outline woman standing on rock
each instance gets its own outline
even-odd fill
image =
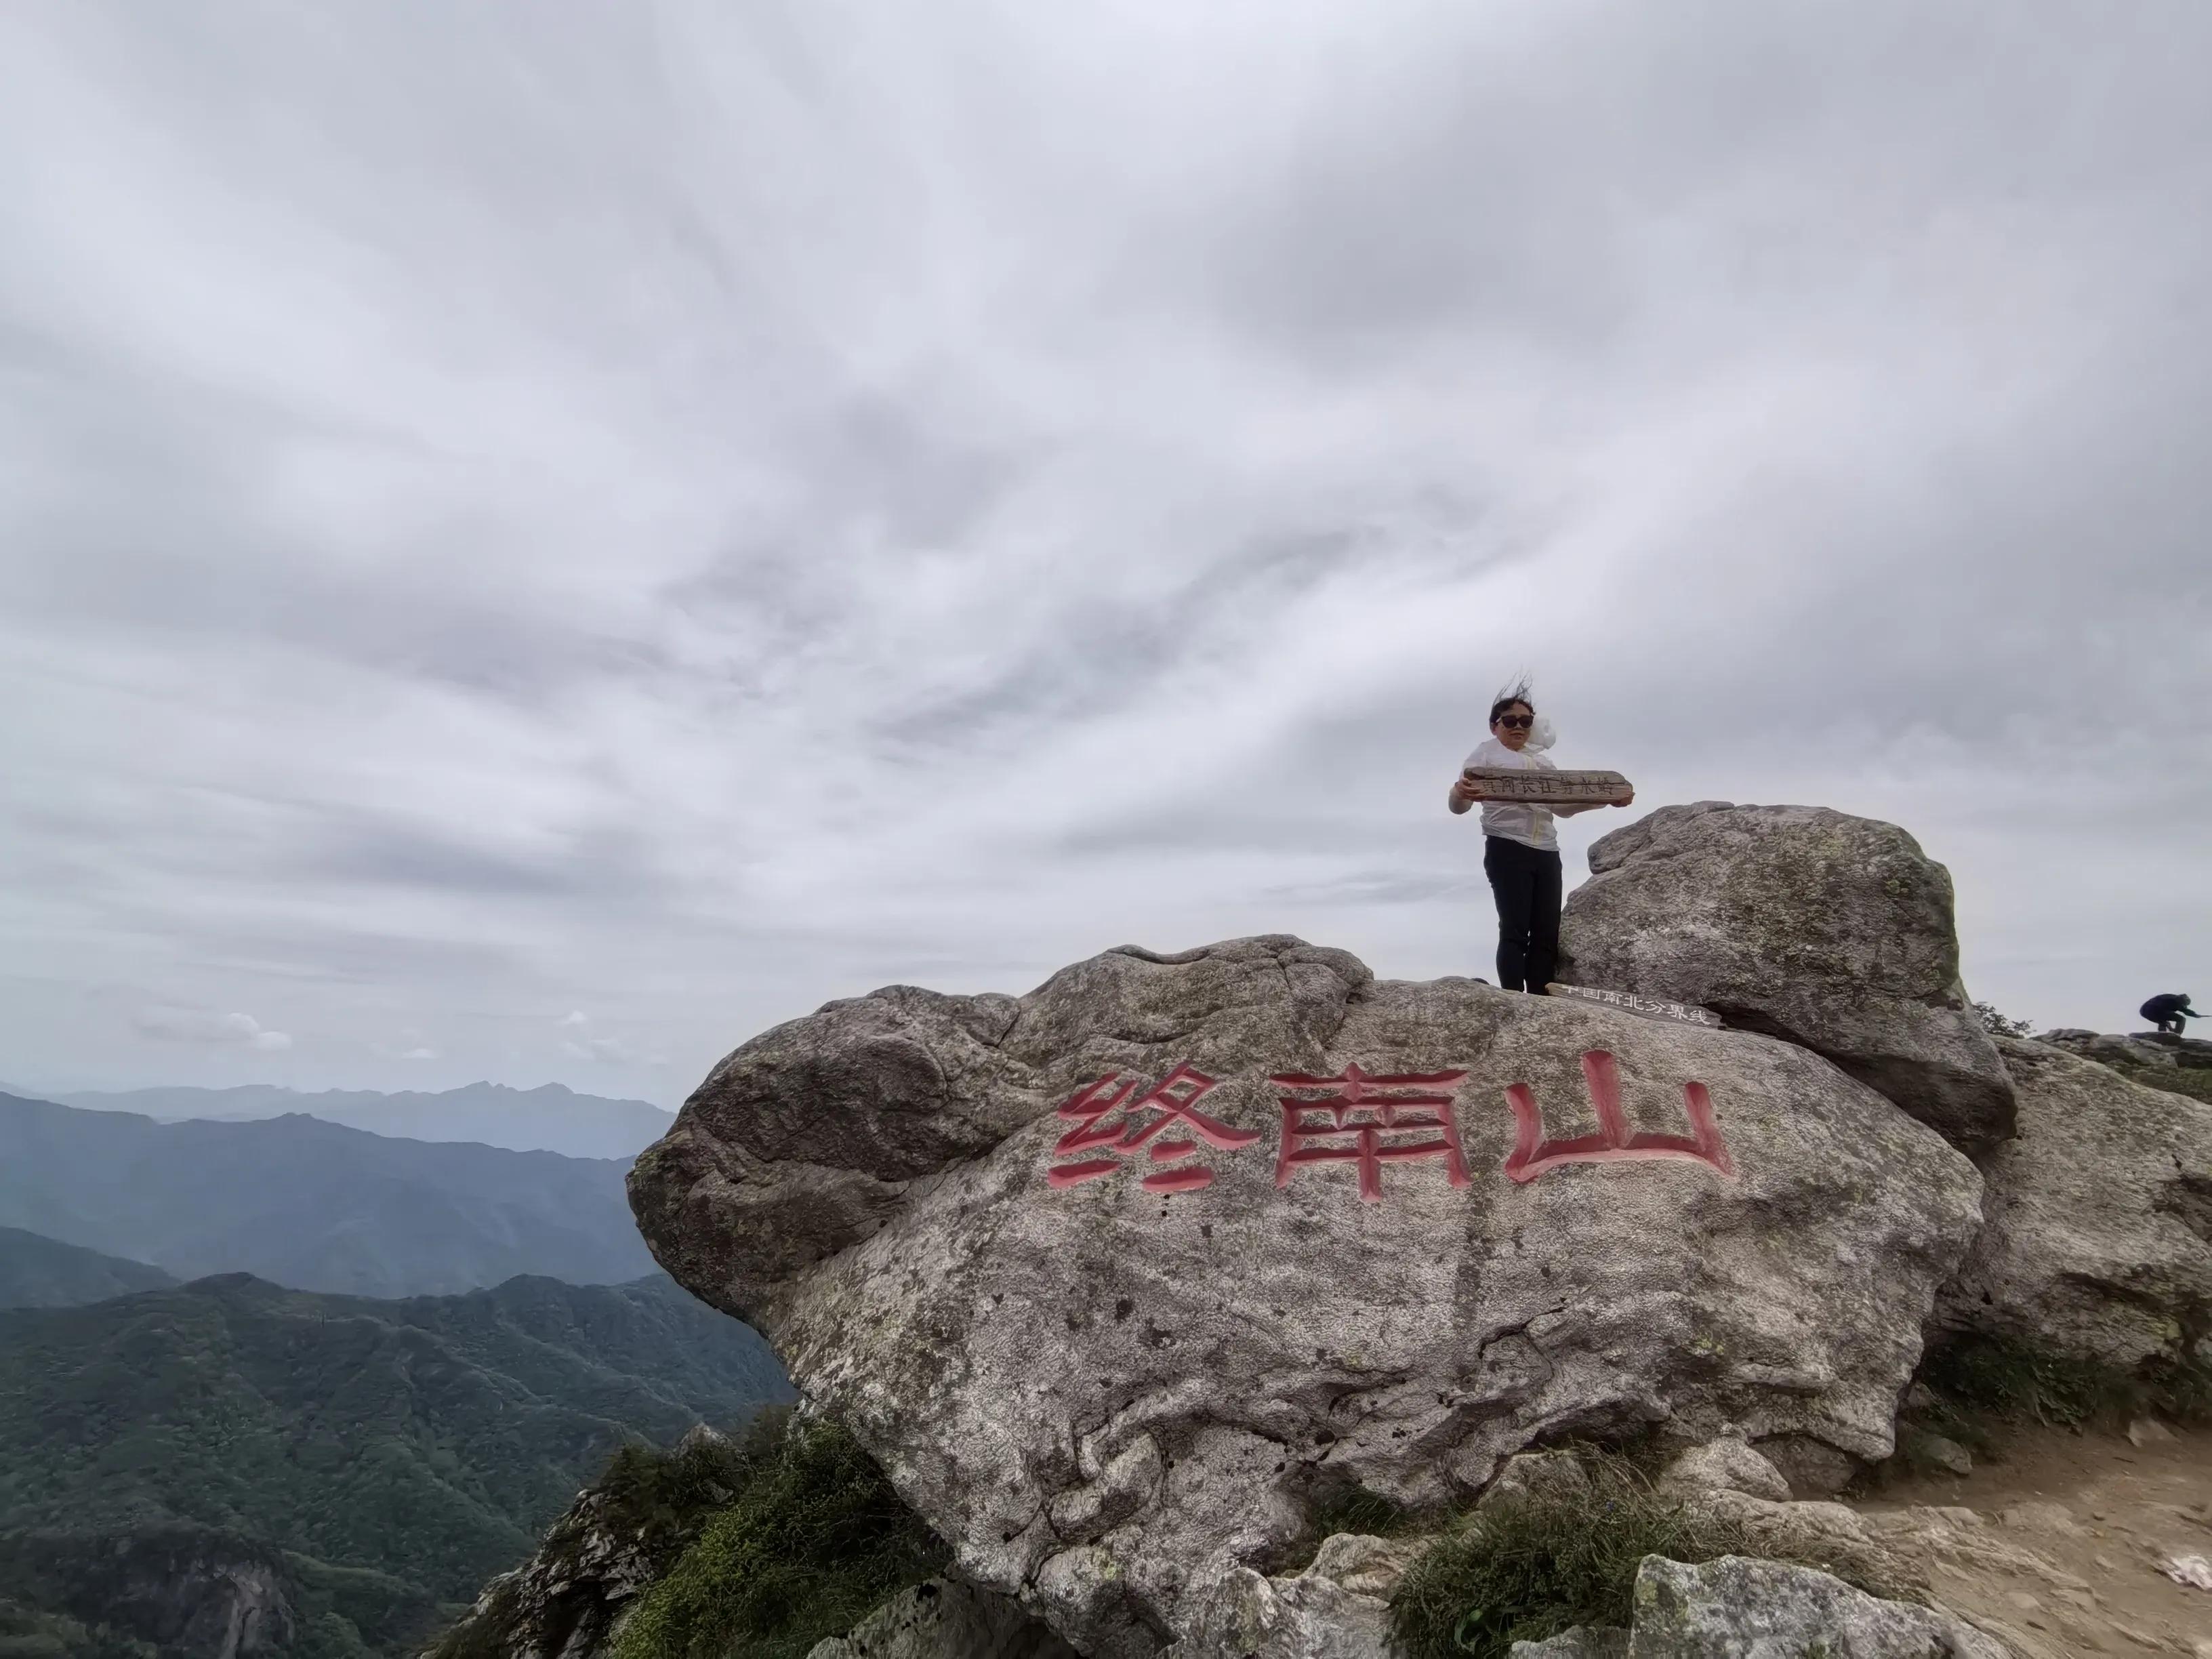
[[[1563,886],[1562,866],[1553,818],[1593,809],[1583,805],[1545,806],[1514,801],[1486,802],[1480,819],[1486,839],[1484,864],[1499,917],[1497,969],[1502,988],[1542,995],[1555,972]],[[1498,696],[1489,712],[1492,736],[1468,756],[1464,767],[1556,770],[1544,753],[1554,738],[1548,721],[1540,722],[1529,699],[1529,684],[1524,680]],[[1449,811],[1461,816],[1484,796],[1480,786],[1462,777],[1455,781],[1447,799]]]

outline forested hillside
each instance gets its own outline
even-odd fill
[[[330,1656],[404,1651],[491,1576],[526,1557],[538,1534],[625,1439],[669,1444],[699,1421],[726,1428],[790,1395],[779,1365],[757,1335],[658,1277],[624,1285],[578,1287],[529,1277],[466,1295],[385,1302],[299,1292],[234,1274],[76,1308],[0,1312],[0,1582],[19,1602],[6,1618],[76,1619],[94,1645],[125,1636],[192,1653],[194,1620],[239,1613],[241,1596],[298,1628],[286,1651]]]
[[[0,1309],[74,1306],[176,1284],[174,1276],[145,1263],[114,1257],[11,1227],[0,1227]]]

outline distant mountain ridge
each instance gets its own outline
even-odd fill
[[[0,1227],[0,1310],[78,1306],[123,1295],[175,1285],[176,1277],[149,1264],[115,1257],[12,1227]]]
[[[793,1391],[762,1339],[657,1274],[629,1285],[580,1287],[528,1276],[465,1295],[384,1301],[295,1292],[242,1275],[226,1275],[76,1308],[0,1311],[0,1636],[11,1597],[39,1619],[70,1618],[154,1644],[164,1658],[213,1650],[185,1631],[235,1630],[246,1614],[261,1621],[262,1651],[337,1659],[414,1654],[488,1577],[524,1560],[539,1532],[628,1439],[669,1445],[702,1421],[726,1430]]]
[[[629,1160],[580,1160],[553,1153],[386,1138],[298,1115],[250,1122],[159,1121],[0,1094],[0,1224],[158,1267],[182,1279],[239,1272],[301,1290],[384,1297],[466,1292],[528,1273],[584,1285],[629,1282],[656,1270],[634,1224],[623,1186]]]
[[[266,1085],[228,1088],[161,1087],[116,1092],[82,1091],[44,1097],[82,1109],[133,1113],[164,1121],[195,1119],[225,1121],[259,1121],[296,1113],[387,1137],[438,1142],[472,1142],[517,1151],[547,1151],[574,1158],[629,1159],[668,1131],[675,1115],[645,1101],[579,1094],[556,1083],[524,1091],[486,1081],[440,1092],[347,1091],[301,1091]]]

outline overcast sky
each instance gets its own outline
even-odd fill
[[[1018,992],[1097,950],[1282,931],[1352,950],[1388,976],[1492,972],[1479,831],[1442,801],[1498,683],[1527,666],[1565,764],[1626,771],[1639,801],[1809,802],[1899,822],[1955,875],[1969,990],[2035,1022],[2124,1029],[2152,991],[2212,988],[2212,8],[2200,0],[2014,3],[1327,0],[694,3],[24,0],[0,15],[0,1080],[44,1091],[170,1082],[436,1089],[482,1077],[678,1102],[719,1055],[768,1024],[889,981]],[[1571,884],[1589,841],[1629,813],[1565,825]]]

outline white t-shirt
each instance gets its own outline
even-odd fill
[[[1553,811],[1545,806],[1525,803],[1484,800],[1480,820],[1484,834],[1509,839],[1539,850],[1556,851],[1559,845]],[[1550,760],[1536,751],[1510,750],[1495,738],[1486,739],[1467,757],[1464,766],[1522,769],[1557,769]]]

